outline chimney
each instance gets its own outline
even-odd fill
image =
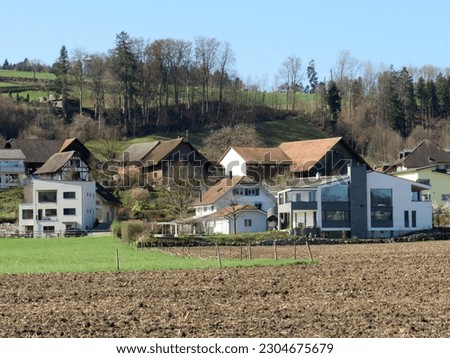
[[[186,129],[185,134],[185,140],[188,141],[189,141],[188,135],[189,137],[189,133],[188,129]]]

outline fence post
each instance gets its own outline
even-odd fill
[[[216,254],[218,261],[220,269],[222,266],[221,258],[220,249],[218,243],[216,241]]]
[[[296,244],[296,240],[294,240],[294,260],[297,260],[297,251]]]
[[[277,249],[276,240],[273,240],[274,254],[274,259],[277,260],[278,260]]]
[[[248,244],[249,250],[249,259],[252,260],[252,253],[251,248],[251,244],[250,240]]]
[[[117,271],[120,271],[120,266],[119,255],[119,251],[120,250],[116,249],[116,265]]]
[[[305,240],[306,245],[309,255],[311,263],[313,260],[313,258],[311,250],[309,245],[308,240]]]
[[[240,243],[240,258],[241,262],[243,258],[243,254],[242,243]]]

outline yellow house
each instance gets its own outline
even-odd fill
[[[442,205],[450,209],[450,179],[449,164],[442,164],[440,165],[435,165],[412,169],[391,173],[392,175],[403,178],[426,184],[431,186],[431,190],[423,192],[422,200],[431,200],[434,206]]]

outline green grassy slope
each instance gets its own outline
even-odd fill
[[[256,125],[257,131],[263,139],[267,146],[278,146],[281,142],[294,141],[323,138],[327,136],[326,133],[319,128],[314,127],[304,120],[298,117],[293,117],[288,119],[261,122]],[[184,133],[155,133],[155,134],[143,137],[135,138],[119,142],[118,148],[122,151],[130,145],[135,143],[150,142],[158,140],[164,141],[176,138]],[[189,140],[195,147],[201,150],[204,137],[208,136],[209,132],[189,132]],[[86,145],[97,157],[102,158],[102,142],[99,140],[86,142]]]

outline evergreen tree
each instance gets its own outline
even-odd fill
[[[327,102],[329,110],[331,114],[331,122],[333,129],[333,135],[335,134],[337,123],[341,110],[341,98],[337,85],[334,81],[330,81],[328,85],[327,98]]]
[[[1,68],[4,70],[8,70],[10,69],[10,65],[7,58],[6,60],[5,58],[5,60]]]
[[[128,124],[132,123],[134,119],[133,109],[136,92],[137,62],[133,49],[133,42],[129,35],[123,31],[116,35],[116,46],[113,52],[112,61],[113,59],[113,67],[121,88],[123,100],[123,123],[125,131],[128,131]]]
[[[64,44],[60,50],[60,55],[55,65],[56,80],[55,83],[55,90],[58,95],[60,95],[62,102],[62,107],[65,119],[67,117],[66,104],[68,96],[68,74],[69,66],[68,53],[66,48]]]
[[[436,79],[436,94],[439,113],[441,117],[447,117],[450,113],[450,97],[449,84],[448,79],[444,77],[440,72]]]
[[[310,86],[309,92],[314,94],[318,85],[318,77],[317,73],[315,69],[315,65],[314,60],[310,60],[310,61],[307,68],[307,75],[309,82],[309,88]]]
[[[437,93],[436,86],[433,80],[429,79],[426,83],[427,101],[427,116],[428,118],[432,118],[436,116],[439,110],[438,107]]]
[[[422,76],[420,76],[416,84],[415,89],[415,93],[418,104],[419,105],[420,113],[423,119],[425,119],[427,104],[428,100],[427,95],[427,91],[426,82]]]
[[[398,125],[400,132],[403,137],[407,137],[410,133],[412,129],[415,111],[417,106],[414,91],[414,86],[413,82],[412,77],[404,66],[398,75],[396,86],[396,90],[401,106],[403,110],[403,118],[399,118],[400,122]]]

